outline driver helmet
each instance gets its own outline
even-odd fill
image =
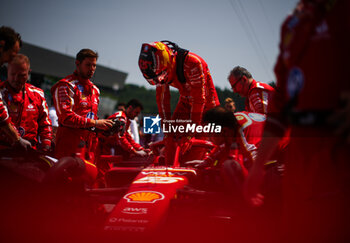
[[[145,78],[151,85],[162,84],[169,84],[172,80],[171,74],[172,74],[175,67],[175,54],[167,45],[162,42],[154,42],[150,43],[146,43],[142,44],[142,46],[139,58],[139,66],[142,73]]]

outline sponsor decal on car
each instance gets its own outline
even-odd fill
[[[184,181],[184,178],[180,177],[175,177],[169,176],[171,177],[164,175],[160,175],[158,176],[147,176],[137,180],[132,183],[135,184],[149,183],[154,184],[169,184],[176,183],[180,181]]]
[[[111,217],[109,220],[110,223],[117,223],[119,222],[123,223],[142,224],[146,224],[150,221],[149,220],[141,219],[133,219],[121,218]]]
[[[128,226],[106,226],[105,225],[104,230],[109,231],[115,231],[132,232],[144,232],[146,229],[146,227],[142,227]]]
[[[144,208],[132,207],[125,207],[122,211],[122,213],[127,214],[147,214],[148,212],[148,208]]]
[[[156,201],[163,200],[165,197],[162,193],[154,191],[135,191],[137,192],[132,192],[125,195],[124,198],[125,199],[129,202],[138,203],[155,203]]]
[[[160,168],[146,168],[141,172],[149,172],[153,173],[157,172],[166,174],[171,173],[179,173],[188,172],[196,174],[196,171],[194,169],[182,168],[163,167],[158,167]]]

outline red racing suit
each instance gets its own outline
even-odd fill
[[[89,80],[80,79],[75,73],[59,81],[52,87],[51,92],[54,99],[54,103],[58,118],[59,126],[57,130],[56,141],[56,149],[55,154],[57,158],[61,158],[65,156],[70,156],[77,155],[83,159],[93,162],[97,145],[97,138],[96,133],[88,129],[95,126],[95,120],[98,120],[97,115],[99,100],[99,89]]]
[[[199,56],[191,52],[189,52],[184,61],[184,74],[186,81],[185,83],[181,83],[175,75],[175,77],[170,85],[178,89],[180,96],[178,103],[171,118],[169,84],[158,84],[156,90],[156,96],[159,114],[162,119],[175,119],[177,118],[190,120],[194,123],[201,124],[202,115],[206,111],[216,106],[220,105],[216,91],[206,62]]]
[[[185,59],[183,69],[186,82],[181,84],[176,74],[170,86],[177,88],[179,91],[180,97],[174,112],[171,117],[170,100],[169,84],[157,84],[156,91],[156,98],[160,117],[167,120],[172,119],[190,120],[192,123],[201,124],[202,117],[205,111],[217,106],[220,105],[210,72],[206,62],[199,56],[191,52],[189,52]],[[175,153],[175,143],[171,137],[166,137],[166,159],[170,165],[171,162]]]
[[[256,157],[258,148],[262,137],[264,127],[266,120],[266,116],[262,114],[249,112],[235,112],[235,116],[239,125],[235,142],[237,143],[239,152],[243,157],[243,161],[238,161],[241,165],[243,169],[248,169],[251,165]],[[219,146],[209,153],[206,159],[213,162],[218,160],[219,163],[223,163],[226,159],[230,157],[230,152],[231,144],[226,144]]]
[[[31,142],[34,149],[38,144],[39,138],[42,147],[51,148],[52,132],[51,121],[48,114],[48,107],[45,99],[43,90],[40,89],[26,82],[24,90],[17,93],[9,86],[8,82],[4,82],[0,84],[0,91],[3,97],[3,101],[6,105],[8,110],[8,114],[12,123],[19,133],[21,137]],[[7,139],[2,136],[2,139]]]
[[[266,125],[266,129],[277,136],[282,136],[287,127],[291,128],[290,142],[285,155],[286,171],[284,181],[284,224],[285,237],[292,242],[298,241],[311,242],[350,241],[348,216],[349,218],[350,186],[349,145],[339,136],[335,135],[336,124],[333,128],[327,121],[330,115],[340,109],[340,99],[342,92],[350,90],[348,59],[350,53],[349,36],[343,33],[350,33],[350,2],[345,0],[327,1],[316,3],[302,1],[302,7],[289,16],[282,26],[281,35],[280,52],[275,69],[277,80],[277,96],[269,113]]]
[[[117,118],[125,122],[125,131],[123,135],[121,137],[120,133],[118,133],[114,136],[113,135],[112,139],[115,140],[117,144],[118,145],[125,151],[130,155],[131,154],[132,154],[136,151],[144,150],[144,148],[139,144],[135,142],[128,131],[130,126],[131,121],[129,119],[124,111],[119,111],[109,117],[108,119],[113,119]],[[109,138],[110,141],[111,139],[112,138]]]
[[[246,101],[246,111],[250,112],[254,112],[258,113],[267,114],[268,110],[268,105],[271,101],[274,92],[275,92],[274,88],[267,84],[253,80],[249,88],[248,95]]]

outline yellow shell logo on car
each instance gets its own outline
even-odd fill
[[[153,191],[139,191],[135,192],[132,192],[125,195],[124,198],[125,199],[129,202],[140,203],[153,203],[159,200],[163,200],[164,199],[164,195],[161,193]]]

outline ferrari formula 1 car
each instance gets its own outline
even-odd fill
[[[11,241],[31,239],[41,241],[49,241],[53,237],[58,241],[78,241],[135,242],[139,240],[146,242],[183,242],[212,240],[216,242],[234,239],[246,238],[244,232],[251,227],[243,218],[247,216],[247,210],[238,192],[237,199],[228,194],[221,179],[221,168],[212,168],[198,169],[186,166],[181,158],[197,146],[208,151],[215,146],[207,141],[193,139],[185,146],[177,146],[173,164],[167,165],[155,151],[162,143],[154,145],[155,154],[144,160],[120,161],[120,157],[107,156],[101,159],[114,165],[104,176],[106,188],[93,188],[98,172],[96,166],[78,158],[68,157],[57,160],[34,151],[20,152],[12,150],[4,151],[0,154],[0,172],[2,200],[0,206],[1,220],[0,225],[2,238]],[[239,165],[235,169],[236,176],[243,179]]]

